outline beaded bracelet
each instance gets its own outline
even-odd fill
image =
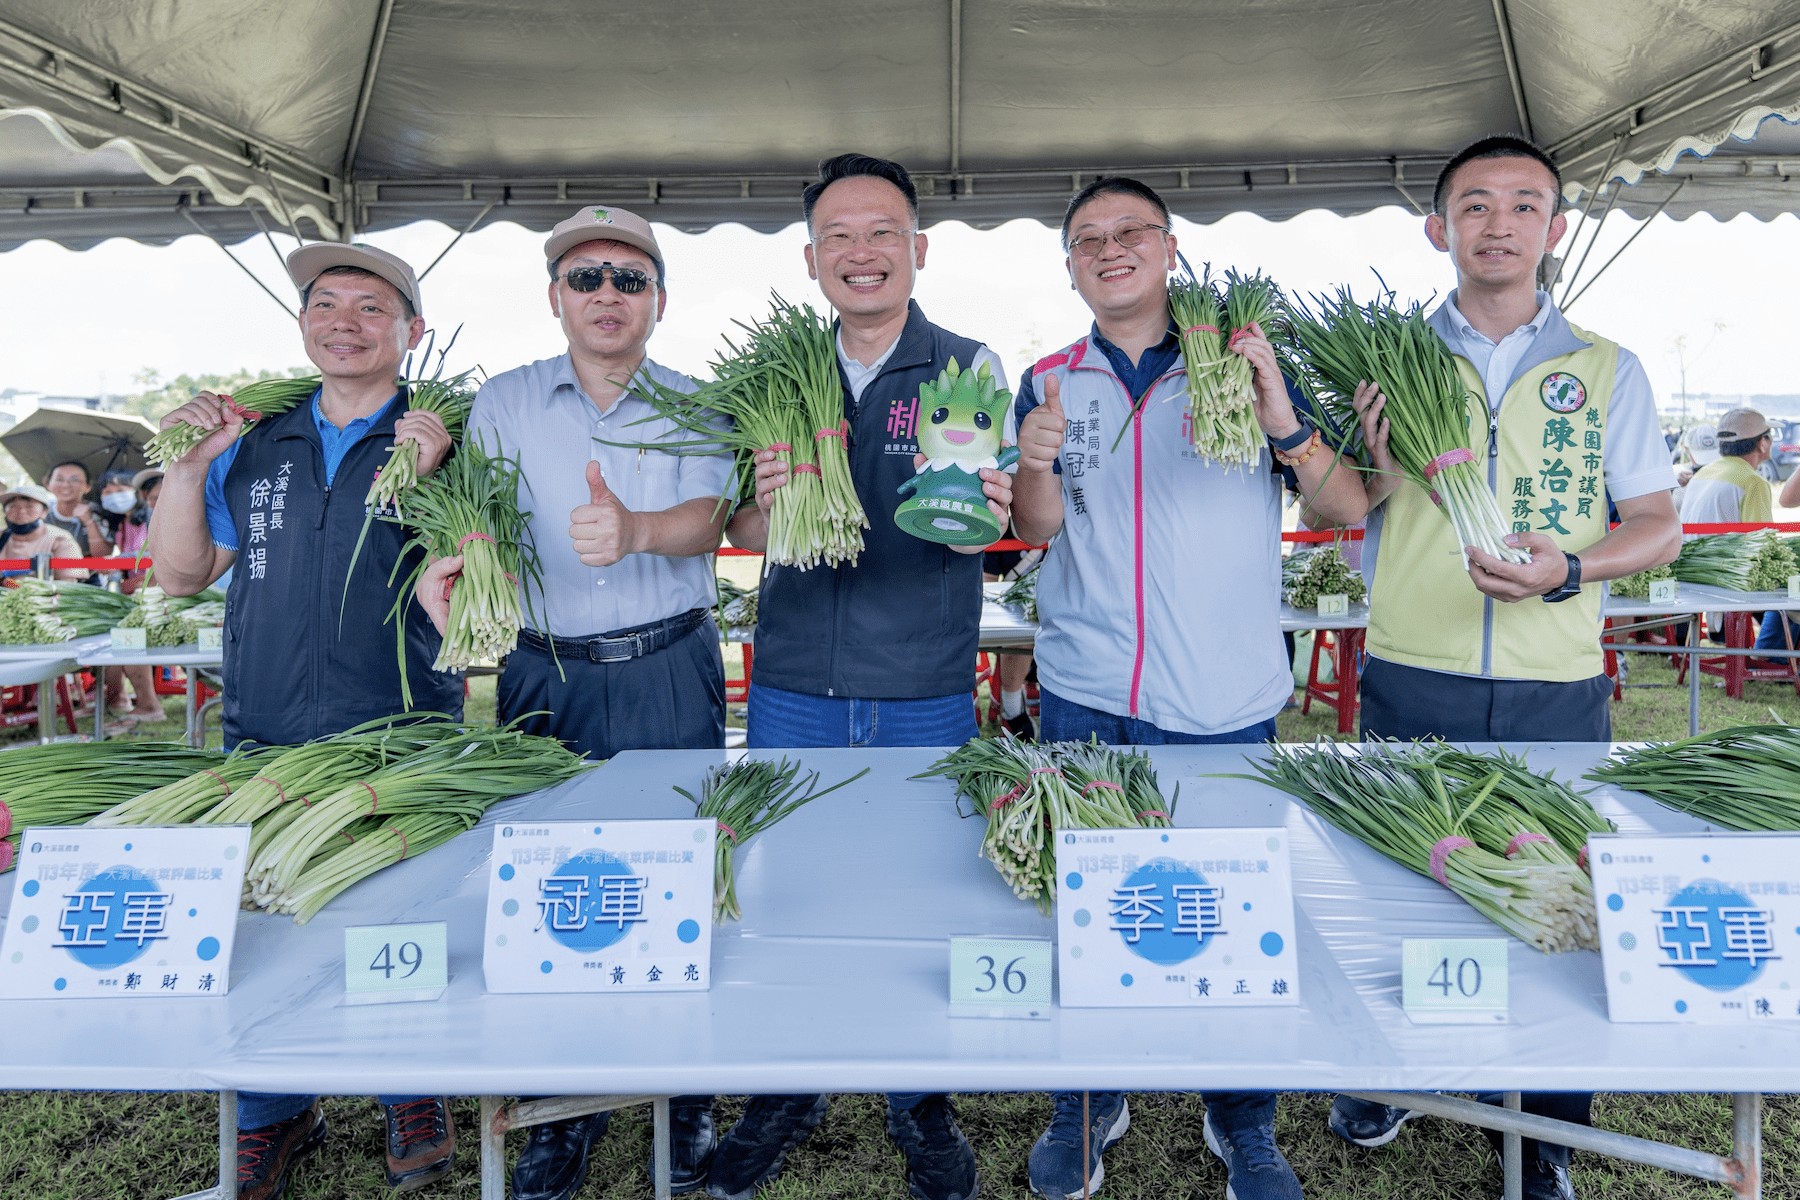
[[[1303,448],[1304,452],[1296,455],[1291,455],[1278,450],[1274,452],[1276,457],[1283,465],[1295,467],[1305,463],[1317,452],[1321,445],[1322,441],[1319,431],[1315,429]]]

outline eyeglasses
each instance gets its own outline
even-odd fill
[[[1136,248],[1151,231],[1169,233],[1168,227],[1145,224],[1141,225],[1130,225],[1111,231],[1085,235],[1071,242],[1068,248],[1074,253],[1084,258],[1095,258],[1103,249],[1109,238],[1125,249]]]
[[[567,282],[573,290],[582,293],[596,292],[604,285],[606,272],[611,271],[614,286],[621,294],[632,295],[643,293],[650,285],[652,280],[649,274],[640,269],[615,266],[608,261],[598,266],[586,266],[572,268],[559,277]]]
[[[813,243],[824,251],[835,254],[846,252],[859,242],[876,251],[887,251],[901,249],[915,234],[909,230],[881,228],[862,234],[838,232],[817,236]]]

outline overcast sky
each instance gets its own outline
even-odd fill
[[[117,239],[80,254],[40,240],[0,256],[0,387],[75,395],[135,391],[134,376],[148,367],[162,376],[303,365],[295,326],[216,246],[195,235],[161,249]],[[1745,216],[1724,224],[1703,216],[1681,222],[1658,218],[1570,312],[1571,319],[1636,350],[1661,397],[1680,390],[1674,339],[1688,339],[1688,392],[1800,393],[1790,301],[1800,272],[1800,220],[1788,215],[1766,224]],[[992,232],[944,223],[929,230],[930,251],[916,296],[933,321],[993,345],[1010,372],[1079,337],[1090,319],[1068,284],[1054,229],[1020,220]],[[1361,296],[1374,293],[1373,267],[1404,297],[1423,299],[1453,286],[1448,261],[1424,240],[1421,220],[1406,209],[1390,208],[1347,219],[1315,211],[1279,224],[1241,213],[1206,227],[1176,221],[1181,246],[1192,263],[1264,269],[1288,289],[1305,292],[1347,283]],[[669,307],[649,351],[661,363],[702,374],[734,320],[763,314],[770,290],[820,304],[801,257],[802,226],[765,236],[731,224],[695,236],[657,228],[668,259]],[[545,297],[542,236],[506,222],[465,238],[423,282],[426,316],[442,334],[464,325],[451,365],[496,372],[564,350]],[[454,236],[445,225],[423,223],[368,238],[424,268]],[[269,245],[258,239],[235,251],[291,305],[294,293]],[[1615,214],[1589,261],[1588,274],[1639,227]],[[294,242],[275,239],[284,254]]]

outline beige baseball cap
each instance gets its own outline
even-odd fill
[[[547,262],[554,263],[576,245],[595,240],[611,240],[635,246],[650,255],[659,266],[665,261],[649,223],[630,211],[610,206],[586,206],[554,227],[544,246]]]
[[[413,269],[402,259],[386,251],[361,243],[314,242],[300,247],[288,255],[285,265],[296,288],[304,289],[330,268],[344,266],[366,270],[389,282],[407,298],[417,316],[423,316],[419,284]]]
[[[1739,441],[1759,437],[1770,429],[1769,424],[1763,415],[1751,409],[1737,409],[1727,413],[1719,422],[1717,435],[1720,442]]]
[[[37,501],[45,506],[48,511],[56,504],[55,498],[46,488],[33,484],[25,484],[0,493],[0,508],[12,499],[22,497]]]

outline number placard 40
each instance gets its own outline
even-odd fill
[[[1402,1002],[1411,1020],[1427,1023],[1503,1023],[1508,1020],[1508,939],[1402,939]]]
[[[1012,1017],[1048,1020],[1051,999],[1052,943],[1047,939],[952,938],[950,958],[950,1011],[953,1016]]]

